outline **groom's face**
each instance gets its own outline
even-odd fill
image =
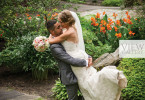
[[[61,35],[63,33],[62,29],[62,25],[61,27],[60,23],[56,22],[58,23],[54,24],[54,31],[52,35],[56,37],[57,36]]]

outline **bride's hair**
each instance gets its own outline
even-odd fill
[[[61,20],[62,22],[68,24],[70,26],[74,25],[75,24],[75,20],[69,10],[63,10],[58,16]]]

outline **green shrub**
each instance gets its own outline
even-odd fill
[[[56,66],[56,63],[49,49],[44,52],[37,52],[32,45],[32,43],[35,37],[38,36],[36,33],[32,35],[32,32],[31,34],[24,36],[20,37],[16,40],[9,44],[9,45],[6,49],[1,52],[0,53],[0,58],[3,58],[1,59],[0,60],[0,65],[3,64],[11,68],[12,69],[21,69],[25,71],[27,71],[31,70],[34,78],[40,80],[47,79],[48,72],[52,72],[50,71],[56,72],[58,70]]]
[[[53,88],[52,89],[52,90],[54,94],[53,94],[57,100],[67,100],[68,99],[68,95],[67,94],[65,85],[62,84],[59,78],[57,81],[56,79],[56,82]],[[79,92],[81,91],[78,91],[78,96],[82,96],[83,95]]]
[[[122,0],[104,0],[102,3],[102,5],[107,6],[120,6],[122,4]]]
[[[85,3],[85,0],[63,0],[65,1],[75,3]]]
[[[145,38],[145,18],[143,17],[139,17],[141,18],[135,18],[135,20],[133,22],[133,27],[131,29],[134,33],[135,31],[135,35],[136,36],[132,37],[132,39],[139,40],[144,40]]]
[[[144,85],[145,81],[145,59],[143,58],[124,58],[121,62],[118,68],[118,69],[123,70],[123,71],[127,78],[128,82],[127,88],[123,89],[122,98],[123,96],[124,100],[145,100],[145,83]]]

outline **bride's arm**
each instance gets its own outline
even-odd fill
[[[67,38],[68,40],[68,36],[69,37],[71,33],[65,33],[61,34],[61,35],[54,38],[53,37],[51,34],[49,37],[49,43],[52,44],[56,43],[60,43],[66,40]]]

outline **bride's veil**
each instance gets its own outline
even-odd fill
[[[78,44],[79,48],[80,49],[84,51],[85,51],[85,47],[83,38],[82,29],[79,18],[78,17],[76,13],[71,11],[70,11],[72,15],[75,20],[75,27],[77,30],[77,31],[79,42]]]

